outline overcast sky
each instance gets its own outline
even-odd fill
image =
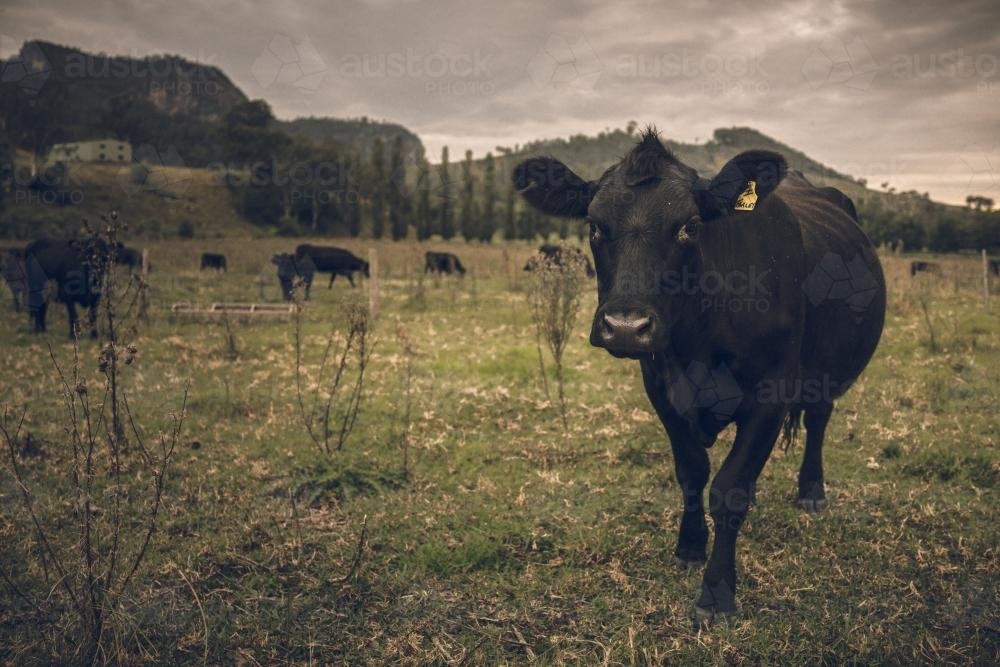
[[[471,148],[478,158],[498,145],[509,146],[531,140],[624,127],[629,120],[656,124],[666,137],[686,142],[705,141],[717,127],[751,126],[840,171],[905,190],[929,191],[934,200],[962,203],[969,193],[1000,198],[1000,1],[858,2],[802,1],[741,3],[696,1],[672,8],[666,2],[472,1],[331,1],[171,0],[158,10],[139,0],[0,0],[0,30],[6,48],[35,37],[91,51],[140,56],[171,53],[217,65],[251,98],[266,98],[280,119],[308,115],[375,118],[399,122],[419,134],[434,161],[446,144],[454,157]]]

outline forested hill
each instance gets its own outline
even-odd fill
[[[716,129],[708,142],[691,144],[679,142],[662,133],[661,140],[679,159],[707,177],[714,175],[732,157],[744,151],[758,149],[771,150],[784,155],[791,169],[800,171],[815,184],[836,187],[852,198],[858,209],[867,232],[878,243],[887,243],[911,249],[927,248],[937,251],[986,248],[995,251],[1000,248],[1000,214],[992,210],[993,200],[980,197],[967,208],[933,202],[927,194],[914,191],[897,192],[886,183],[873,183],[839,173],[793,148],[752,128],[733,127]],[[631,121],[625,129],[608,130],[595,136],[575,135],[567,138],[543,139],[516,146],[497,146],[496,171],[507,174],[518,161],[533,155],[548,155],[558,158],[587,178],[596,178],[635,146],[639,133],[637,124]],[[485,160],[479,160],[464,168],[478,176],[487,169]]]
[[[805,154],[751,128],[735,127],[717,129],[707,143],[687,144],[673,140],[665,133],[661,134],[661,140],[683,162],[705,176],[713,175],[732,157],[740,152],[753,149],[771,150],[783,154],[791,168],[801,171],[814,181],[856,183],[851,177],[840,174],[805,155]],[[498,147],[499,152],[518,158],[542,154],[554,156],[576,169],[581,169],[596,176],[635,147],[639,135],[634,122],[627,129],[602,132],[596,136],[575,135],[566,139],[545,139],[514,147]]]
[[[249,99],[218,66],[171,55],[160,55],[140,58],[89,53],[70,47],[38,40],[25,42],[19,53],[0,63],[0,127],[4,126],[12,144],[41,158],[56,143],[111,137],[128,141],[134,146],[146,145],[161,156],[177,155],[186,167],[199,167],[232,159],[224,140],[227,127],[261,111],[261,103]],[[407,151],[420,149],[420,138],[398,124],[359,119],[305,118],[281,122],[270,118],[270,130],[316,145],[335,145],[352,154],[368,157],[377,137],[387,146],[400,135]],[[264,103],[268,117],[271,109]]]
[[[422,143],[418,136],[401,125],[389,122],[376,122],[367,118],[353,119],[341,119],[325,117],[305,117],[288,121],[276,120],[272,127],[293,137],[309,141],[315,145],[331,142],[349,147],[354,153],[360,155],[363,160],[369,160],[376,139],[381,138],[384,145],[390,145],[396,136],[402,137],[404,154],[419,153],[423,151]]]
[[[18,82],[33,106],[43,105],[42,111],[58,122],[59,132],[65,140],[91,139],[98,133],[113,130],[118,120],[114,117],[137,103],[169,117],[185,116],[202,120],[219,120],[235,106],[247,101],[247,96],[217,67],[172,55],[159,55],[141,58],[87,53],[74,48],[43,41],[24,42],[18,55],[4,63],[4,82]],[[58,103],[65,112],[49,108]]]

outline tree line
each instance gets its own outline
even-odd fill
[[[252,101],[233,109],[223,121],[223,135],[227,146],[226,181],[241,215],[257,225],[276,226],[282,235],[311,234],[380,238],[425,240],[435,237],[488,243],[500,238],[530,240],[555,233],[564,238],[575,232],[582,237],[583,227],[547,217],[520,203],[508,176],[509,164],[490,153],[479,163],[468,150],[461,162],[452,163],[448,147],[443,147],[440,164],[432,165],[422,149],[406,152],[404,138],[398,134],[389,141],[377,136],[367,157],[332,141],[316,145],[295,140],[271,129],[269,108],[262,101]]]

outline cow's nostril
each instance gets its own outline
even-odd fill
[[[648,317],[638,318],[632,322],[636,336],[642,336],[650,334],[652,331],[652,318]]]
[[[617,320],[605,314],[601,317],[600,326],[600,332],[603,338],[609,340],[614,337]]]

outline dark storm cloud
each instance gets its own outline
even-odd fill
[[[961,202],[968,193],[997,195],[1000,100],[998,9],[996,2],[852,2],[692,3],[684,8],[637,2],[319,2],[271,3],[241,1],[206,3],[177,0],[154,10],[139,2],[39,2],[6,2],[0,32],[17,43],[34,36],[94,51],[138,55],[172,53],[217,64],[250,96],[266,98],[280,118],[304,115],[365,116],[399,122],[419,133],[434,159],[446,144],[454,157],[470,147],[478,156],[497,146],[624,126],[629,119],[657,124],[669,137],[683,141],[706,140],[717,127],[750,125],[836,168],[902,189],[928,191],[937,199]]]

